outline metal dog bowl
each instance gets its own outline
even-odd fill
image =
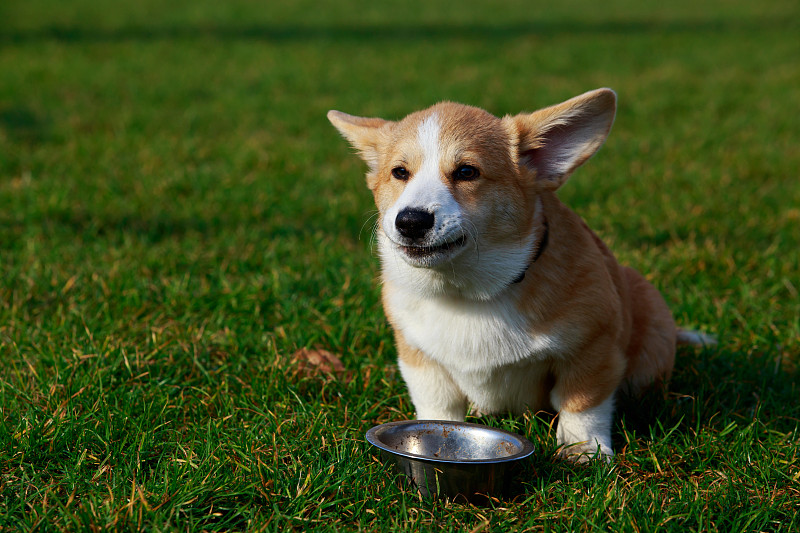
[[[379,449],[384,462],[393,464],[410,479],[424,497],[437,495],[455,496],[462,495],[469,499],[476,495],[487,495],[499,493],[506,489],[512,476],[511,468],[519,461],[531,455],[534,450],[533,444],[522,436],[506,431],[477,424],[462,422],[412,420],[386,423],[372,428],[366,434],[367,441]]]

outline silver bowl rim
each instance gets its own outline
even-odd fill
[[[441,420],[401,420],[377,425],[366,432],[366,440],[372,445],[392,455],[433,463],[460,464],[494,464],[511,462],[523,459],[531,455],[535,450],[533,443],[523,436],[509,431],[481,424]],[[502,434],[520,443],[522,450],[509,456],[487,459],[462,459],[458,460],[444,459],[401,451],[388,447],[381,442],[378,437],[379,432],[389,427],[402,426],[414,424],[427,424],[425,423],[457,427],[480,429]]]

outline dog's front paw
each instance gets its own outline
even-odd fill
[[[608,463],[612,460],[614,454],[610,446],[604,446],[594,439],[591,443],[588,441],[570,444],[561,444],[558,454],[559,458],[564,459],[577,464],[584,464],[594,460],[602,460]]]
[[[610,398],[598,405],[580,412],[571,412],[563,409],[559,414],[559,419],[556,434],[558,444],[561,448],[559,454],[563,458],[580,463],[584,463],[596,458],[610,461],[613,456],[613,452],[611,444],[611,418],[613,410],[613,397]]]

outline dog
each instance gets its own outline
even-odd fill
[[[499,118],[481,109],[445,101],[396,121],[352,116],[332,109],[327,118],[356,149],[368,167],[366,179],[379,213],[376,234],[382,272],[382,303],[396,338],[400,369],[419,419],[463,421],[470,405],[479,413],[550,410],[558,412],[556,436],[561,456],[580,461],[613,457],[611,434],[615,395],[622,390],[635,395],[667,381],[673,368],[677,343],[703,344],[712,340],[700,333],[677,328],[663,297],[640,273],[619,264],[611,252],[579,216],[565,206],[555,195],[571,174],[600,148],[610,132],[616,113],[616,95],[611,89],[597,89],[535,112]]]

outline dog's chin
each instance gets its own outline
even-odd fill
[[[396,244],[398,250],[401,256],[409,265],[420,268],[432,268],[452,260],[466,248],[467,240],[467,236],[463,235],[457,238],[438,245],[428,246],[416,246]]]

